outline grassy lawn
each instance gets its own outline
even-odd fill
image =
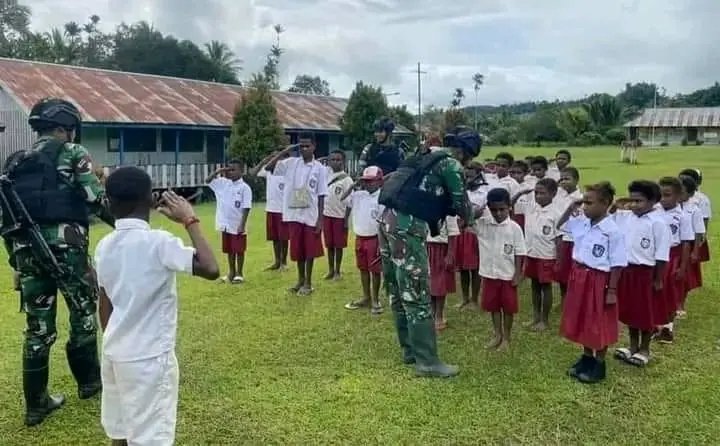
[[[264,211],[260,204],[251,214],[249,250],[244,286],[220,285],[189,277],[181,277],[178,354],[182,374],[176,442],[181,445],[342,444],[472,445],[479,444],[717,444],[720,433],[719,350],[715,347],[720,334],[720,293],[716,260],[705,266],[705,286],[689,298],[689,318],[678,326],[675,346],[654,346],[654,360],[647,370],[637,370],[609,360],[608,380],[591,388],[565,377],[565,371],[578,355],[578,348],[557,336],[558,312],[554,312],[554,328],[545,334],[530,333],[519,327],[529,316],[528,284],[524,285],[513,347],[506,353],[488,353],[481,347],[492,331],[486,314],[455,312],[456,295],[448,299],[449,328],[439,338],[441,357],[461,366],[461,376],[452,380],[418,380],[401,363],[390,314],[375,319],[365,312],[348,312],[342,305],[358,295],[360,286],[351,249],[347,251],[342,282],[330,283],[315,280],[316,294],[306,299],[286,294],[295,277],[294,270],[281,274],[261,271],[271,260],[271,248],[264,240]],[[106,441],[99,422],[99,401],[79,401],[64,356],[63,344],[67,338],[67,310],[60,304],[57,345],[52,350],[51,388],[69,395],[66,406],[32,431],[22,426],[21,347],[24,316],[18,313],[18,300],[12,291],[9,267],[0,268],[0,389],[0,445],[98,445]],[[700,167],[706,176],[703,190],[715,200],[716,220],[720,209],[720,148],[677,148],[640,152],[640,166],[620,164],[617,147],[572,150],[583,184],[610,179],[622,195],[629,180],[677,174],[682,167]],[[219,239],[213,231],[214,205],[198,207],[203,226],[219,252]],[[713,255],[719,258],[720,222],[709,229]],[[540,153],[552,156],[554,149],[510,149],[517,157]],[[156,216],[153,225],[180,233],[177,226]],[[316,277],[320,280],[327,270],[324,258],[317,263]],[[92,235],[95,241],[109,230],[98,225]],[[497,151],[489,148],[481,157],[492,156]]]

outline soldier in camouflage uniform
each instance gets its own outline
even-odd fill
[[[396,170],[401,162],[404,158],[404,150],[393,142],[392,136],[395,128],[395,124],[390,118],[382,117],[374,122],[373,126],[375,139],[376,142],[366,145],[363,149],[359,157],[358,164],[358,176],[367,167],[372,166],[376,166],[380,168],[385,176],[389,175]]]
[[[399,343],[403,350],[403,359],[406,364],[415,364],[416,373],[420,376],[437,377],[449,377],[457,375],[458,367],[444,364],[438,357],[435,332],[430,308],[428,260],[426,246],[428,223],[416,217],[391,209],[386,209],[381,218],[379,236],[385,288],[394,315]],[[444,194],[449,198],[451,207],[467,226],[473,222],[472,210],[466,198],[463,176],[463,165],[478,155],[480,148],[480,138],[476,132],[461,128],[446,137],[445,144],[452,156],[445,158],[433,165],[420,184],[419,188],[440,196]]]
[[[39,225],[42,235],[60,264],[67,273],[67,279],[59,280],[52,279],[46,267],[37,261],[27,240],[17,239],[6,240],[11,265],[19,274],[21,302],[27,321],[23,354],[23,382],[26,405],[25,423],[29,426],[41,423],[49,413],[60,407],[64,401],[63,396],[50,396],[47,389],[49,375],[48,362],[50,349],[57,337],[56,329],[57,291],[61,291],[69,308],[70,318],[70,334],[66,349],[69,366],[77,382],[79,399],[88,399],[102,391],[96,337],[96,318],[97,286],[88,254],[88,238],[89,212],[93,213],[110,224],[114,223],[103,205],[104,189],[94,173],[89,152],[80,145],[72,143],[81,124],[80,113],[74,105],[59,99],[46,99],[35,105],[30,112],[29,123],[40,137],[28,153],[45,152],[56,165],[56,190],[33,191],[28,185],[45,184],[41,172],[36,173],[42,179],[33,178],[32,167],[13,179],[13,165],[22,166],[22,157],[11,156],[7,163],[8,175],[16,183],[16,189],[28,212]]]

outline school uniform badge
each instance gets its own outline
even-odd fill
[[[238,200],[237,199],[234,203],[235,208],[240,209],[242,204],[242,202]]]
[[[677,224],[671,224],[670,227],[671,231],[673,235],[677,234],[679,228]]]
[[[650,247],[650,239],[645,237],[644,236],[641,240],[640,244],[643,249],[646,249]]]
[[[335,191],[334,190],[335,195],[342,195],[343,191],[343,190],[342,186],[336,186]]]
[[[546,236],[550,234],[552,229],[551,226],[547,225],[545,225],[542,227],[542,231],[543,235],[547,235]]]
[[[598,244],[594,244],[592,249],[592,253],[594,257],[599,258],[603,256],[605,252],[605,247],[602,245]]]
[[[278,189],[281,191],[285,190],[284,189],[284,183],[279,183],[278,185]]]
[[[514,249],[513,245],[511,244],[504,244],[504,254],[509,255],[513,253]]]
[[[314,179],[310,179],[309,184],[310,188],[315,188],[317,184],[317,181],[313,178]]]

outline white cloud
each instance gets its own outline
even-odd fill
[[[329,81],[336,94],[347,97],[358,79],[384,86],[385,91],[402,93],[388,99],[416,107],[417,76],[412,73],[418,60],[423,62],[423,102],[446,106],[455,87],[465,87],[469,102],[473,101],[471,74],[482,71],[487,79],[480,92],[480,103],[502,103],[541,99],[572,98],[599,91],[618,92],[627,81],[652,81],[667,87],[669,93],[685,92],[711,84],[720,69],[714,46],[720,35],[716,20],[720,12],[718,0],[559,0],[547,1],[525,0],[456,0],[452,3],[427,0],[116,0],[97,1],[79,0],[32,0],[34,28],[60,26],[67,20],[81,21],[92,12],[100,15],[107,29],[123,21],[149,20],[160,30],[201,43],[213,39],[226,41],[245,62],[246,75],[260,68],[273,38],[272,24],[281,23],[286,29],[280,44],[286,51],[281,60],[284,85],[301,73],[318,74]]]

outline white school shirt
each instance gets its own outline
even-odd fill
[[[625,238],[625,245],[627,252],[628,264],[650,266],[654,266],[658,261],[665,262],[669,261],[670,239],[670,229],[659,210],[652,210],[640,216],[629,210],[617,210],[612,216]]]
[[[380,188],[372,194],[365,190],[354,191],[350,196],[348,206],[351,210],[351,218],[354,232],[356,236],[366,237],[377,236],[378,232],[379,224],[378,220],[382,214],[384,207],[377,202],[380,194]]]
[[[307,163],[300,157],[293,157],[278,162],[285,173],[284,179],[283,200],[283,221],[301,223],[308,226],[315,227],[318,220],[318,197],[323,196],[327,196],[328,192],[327,187],[327,168],[314,159]],[[294,189],[307,188],[310,193],[310,205],[306,208],[291,208],[290,205]]]
[[[346,213],[347,206],[347,202],[340,200],[347,190],[353,187],[354,183],[352,178],[344,172],[332,173],[328,169],[328,194],[325,201],[323,215],[328,217],[337,218],[344,218]],[[344,178],[332,182],[336,179],[344,175]]]
[[[582,214],[571,218],[565,223],[564,228],[569,231],[574,240],[572,255],[573,260],[590,268],[606,272],[615,267],[626,267],[628,263],[624,237],[613,218],[608,215],[596,224],[592,225],[589,218]]]
[[[216,230],[232,234],[238,234],[239,227],[241,223],[244,210],[252,208],[252,191],[248,184],[241,179],[233,181],[223,177],[217,177],[208,184],[209,188],[215,193],[216,199]]]
[[[498,224],[492,216],[484,216],[477,220],[475,226],[477,235],[479,254],[483,260],[480,264],[478,272],[481,277],[500,280],[512,280],[516,272],[515,263],[515,257],[528,255],[522,230],[518,224],[509,218]]]
[[[448,216],[443,223],[440,228],[438,235],[433,237],[428,233],[426,240],[427,242],[448,244],[449,238],[460,234],[459,227],[456,216]]]
[[[712,218],[712,214],[711,203],[709,197],[705,194],[698,189],[691,199],[695,199],[697,205],[700,210],[701,214],[703,218],[708,220]]]
[[[275,169],[271,172],[263,167],[260,171],[257,176],[266,179],[266,204],[265,208],[266,212],[275,213],[282,213],[283,205],[284,172],[276,165]]]
[[[525,236],[528,257],[539,259],[551,260],[556,258],[556,245],[555,240],[560,234],[557,228],[557,223],[563,213],[555,203],[551,202],[548,206],[542,207],[533,200],[525,205],[522,212],[525,216]]]
[[[502,178],[499,178],[495,184],[495,187],[503,188],[503,189],[507,190],[511,198],[520,191],[520,185],[515,179],[508,175]]]
[[[555,164],[549,166],[546,173],[546,177],[554,179],[557,183],[560,180],[561,174],[560,170]]]
[[[682,209],[689,217],[691,221],[691,225],[695,234],[705,234],[706,231],[703,218],[702,213],[700,209],[694,201],[688,200],[687,202],[679,204]]]
[[[99,241],[95,251],[95,263],[98,285],[104,289],[113,307],[103,338],[103,355],[114,362],[136,361],[151,358],[174,350],[176,341],[177,319],[177,297],[176,272],[192,273],[195,249],[184,246],[182,240],[165,231],[151,229],[148,223],[139,219],[118,219],[112,232]]]
[[[692,223],[688,214],[684,212],[679,205],[671,209],[666,210],[660,207],[658,211],[668,227],[670,231],[670,246],[673,247],[680,245],[682,242],[695,241],[695,235],[692,228]]]
[[[524,214],[524,209],[527,207],[529,202],[533,202],[534,198],[533,193],[529,193],[520,196],[517,200],[514,206],[513,210],[514,214],[519,215]],[[518,193],[534,189],[534,184],[531,184],[526,181],[522,183],[519,183],[519,187],[518,191],[515,195]],[[515,196],[511,196],[511,200],[512,198]]]
[[[573,192],[569,194],[563,189],[559,187],[558,192],[554,200],[554,203],[558,208],[561,216],[568,208],[571,205],[575,202],[583,198],[583,194],[578,188]],[[573,240],[571,234],[567,231],[563,229],[559,231],[562,233],[562,240],[565,241],[572,242]],[[566,193],[562,196],[558,196],[561,190]],[[576,215],[582,212],[579,208]]]

